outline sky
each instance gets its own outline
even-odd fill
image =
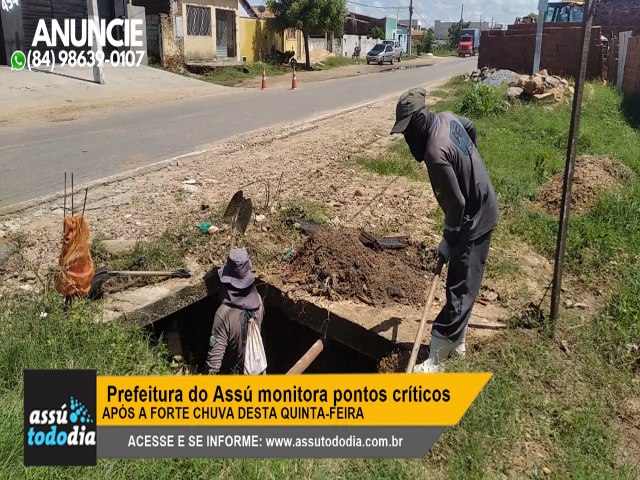
[[[481,16],[484,21],[491,21],[492,16],[495,23],[501,23],[505,25],[512,24],[516,17],[522,17],[537,10],[538,0],[417,0],[413,0],[415,17],[422,20],[422,24],[433,25],[434,20],[451,21],[456,21],[460,19],[461,8],[464,1],[464,21],[479,21]],[[408,13],[409,0],[347,0],[347,6],[349,11],[379,18],[386,16],[394,17],[398,15],[399,19],[408,19]],[[375,7],[388,7],[386,8],[373,8],[362,5],[369,5]]]

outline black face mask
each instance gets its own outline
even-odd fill
[[[416,161],[420,162],[424,160],[425,153],[428,139],[428,113],[425,108],[413,115],[408,127],[407,128],[404,133],[404,137],[411,152]]]

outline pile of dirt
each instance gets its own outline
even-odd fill
[[[408,365],[409,360],[410,356],[410,352],[400,351],[395,351],[390,354],[384,357],[379,361],[378,368],[378,373],[404,373]]]
[[[633,171],[627,166],[612,158],[598,158],[585,156],[577,159],[575,169],[571,195],[571,211],[582,213],[594,206],[600,194],[615,188],[622,182],[629,180],[633,175]],[[538,208],[551,215],[558,215],[562,201],[562,196],[564,172],[560,172],[551,178],[550,182],[538,192],[536,204]]]
[[[401,304],[418,305],[423,301],[427,282],[423,275],[394,255],[369,249],[359,241],[357,232],[344,228],[326,228],[318,231],[308,239],[292,260],[286,281],[306,286],[310,294],[327,296],[332,299],[357,299],[371,305],[383,305],[396,302]]]
[[[334,55],[326,49],[318,48],[314,48],[309,51],[310,57],[310,61],[313,65],[313,63],[319,63],[325,61],[329,57]]]

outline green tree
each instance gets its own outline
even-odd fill
[[[433,50],[435,42],[435,34],[433,28],[430,28],[424,32],[422,36],[420,41],[421,51],[427,53],[433,53]]]
[[[370,29],[367,37],[375,39],[382,40],[385,38],[385,34],[383,30],[378,26],[374,26],[370,28]]]
[[[533,23],[537,23],[539,15],[537,13],[533,13],[533,12],[529,14],[526,18],[529,18]]]
[[[449,49],[457,50],[459,41],[460,31],[470,27],[470,22],[459,22],[454,24],[449,28],[446,42]]]
[[[267,0],[267,7],[274,15],[273,25],[276,30],[283,31],[289,28],[295,28],[303,31],[306,55],[306,65],[310,70],[309,34],[315,32],[332,32],[337,36],[342,36],[347,13],[346,0]]]

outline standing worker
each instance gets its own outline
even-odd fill
[[[442,363],[452,351],[464,357],[466,350],[465,344],[466,330],[473,306],[481,285],[489,250],[492,233],[497,224],[498,216],[497,200],[487,172],[476,146],[476,132],[474,124],[469,120],[449,112],[432,114],[426,105],[426,90],[416,87],[404,93],[399,99],[396,110],[396,121],[391,134],[402,133],[412,154],[418,162],[425,162],[432,187],[436,198],[445,215],[444,233],[438,248],[439,255],[448,265],[448,274],[446,282],[446,303],[435,320],[432,329],[429,358],[414,368],[414,372],[426,373],[443,371]]]
[[[255,278],[252,272],[252,264],[246,249],[235,248],[231,250],[225,266],[219,269],[218,273],[221,283],[221,303],[215,314],[206,365],[208,374],[244,374],[244,366],[248,319],[253,318],[260,330],[264,314],[263,302],[255,286]]]

